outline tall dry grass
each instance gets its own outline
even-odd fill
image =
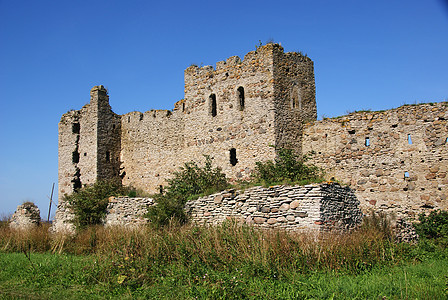
[[[40,252],[67,253],[79,255],[94,254],[103,262],[110,265],[110,271],[115,268],[139,270],[139,274],[155,271],[155,266],[180,265],[186,267],[199,267],[204,266],[220,269],[245,267],[255,274],[259,275],[267,270],[274,273],[307,272],[318,270],[328,270],[354,273],[368,269],[378,264],[393,263],[400,260],[402,249],[392,242],[389,225],[383,219],[374,216],[366,219],[362,227],[350,233],[326,233],[318,234],[296,233],[277,230],[261,230],[229,221],[220,226],[204,227],[190,225],[180,226],[174,224],[158,230],[147,227],[134,228],[91,226],[72,235],[54,234],[49,232],[49,225],[45,224],[30,230],[13,230],[6,226],[0,227],[0,250],[20,252],[26,250]]]

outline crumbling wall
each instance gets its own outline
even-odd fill
[[[16,210],[12,216],[10,220],[10,227],[14,229],[29,229],[36,226],[40,225],[41,220],[40,215],[40,211],[38,207],[34,203],[30,202],[26,202],[18,206]]]
[[[105,220],[105,226],[136,226],[146,224],[148,223],[148,218],[145,217],[145,215],[149,206],[154,205],[153,199],[149,198],[145,198],[137,197],[139,198],[121,197],[110,197]]]
[[[377,112],[359,112],[336,118],[329,119],[307,124],[304,129],[303,144],[303,153],[313,153],[311,162],[323,168],[329,177],[350,185],[354,190],[364,210],[373,209],[395,213],[397,217],[413,217],[427,209],[448,209],[448,183],[447,173],[448,169],[448,102],[432,104],[409,105],[390,110]]]
[[[362,214],[359,208],[359,202],[353,192],[347,187],[343,187],[338,184],[314,184],[303,186],[275,186],[267,188],[256,187],[241,191],[229,190],[187,202],[186,210],[191,216],[193,222],[203,225],[218,225],[230,217],[258,227],[267,228],[279,228],[298,231],[317,231],[333,229],[345,230],[354,227],[362,221]]]

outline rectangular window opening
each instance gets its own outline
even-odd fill
[[[230,164],[233,166],[235,166],[238,162],[236,155],[236,150],[235,148],[231,148],[229,154],[230,152]]]
[[[106,151],[106,162],[110,162],[110,152],[108,151]]]
[[[366,137],[365,140],[365,146],[368,146],[366,147],[370,146],[370,141],[369,137]]]
[[[405,172],[404,173],[404,178],[407,179],[410,177],[410,176],[408,171],[407,171]]]
[[[408,134],[408,144],[410,145],[414,144],[412,142],[411,135],[412,134]]]

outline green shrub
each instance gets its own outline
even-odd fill
[[[414,226],[418,234],[422,237],[429,239],[440,239],[448,241],[448,211],[436,210],[431,212],[427,216],[423,213],[419,215],[419,223],[415,223]]]
[[[73,193],[74,194],[64,196],[64,201],[67,201],[73,210],[75,215],[75,225],[82,228],[88,225],[102,224],[105,215],[109,197],[114,196],[126,195],[134,190],[131,188],[123,187],[119,181],[115,180],[98,180],[95,184],[86,186]]]
[[[256,162],[256,168],[254,178],[255,181],[266,185],[271,185],[281,183],[296,183],[319,182],[323,181],[322,172],[319,168],[313,165],[308,165],[304,163],[308,160],[308,156],[300,157],[295,154],[294,150],[290,149],[279,149],[275,161],[270,160],[265,162]]]
[[[179,171],[175,172],[173,178],[167,180],[168,182],[165,194],[153,195],[157,205],[148,208],[147,217],[151,220],[151,224],[157,227],[166,225],[173,220],[181,224],[186,222],[187,218],[184,212],[184,206],[187,201],[198,197],[202,195],[209,194],[226,189],[229,185],[224,173],[222,173],[221,168],[212,168],[212,160],[209,156],[205,156],[205,163],[204,167],[200,167],[196,162],[189,162],[184,164]]]

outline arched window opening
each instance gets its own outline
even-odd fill
[[[242,111],[244,110],[245,103],[245,99],[244,88],[240,86],[239,88],[238,86],[237,92],[238,98],[239,110]]]
[[[233,166],[235,166],[238,162],[236,155],[236,150],[235,148],[231,148],[229,153],[230,155],[230,164]]]
[[[408,144],[410,145],[414,144],[412,142],[411,135],[412,134],[408,134]]]
[[[216,96],[215,94],[211,94],[209,98],[210,106],[210,113],[214,118],[217,114],[217,105]]]
[[[297,109],[301,110],[302,108],[302,107],[301,88],[297,85],[294,85],[291,92],[291,106],[293,109]]]

